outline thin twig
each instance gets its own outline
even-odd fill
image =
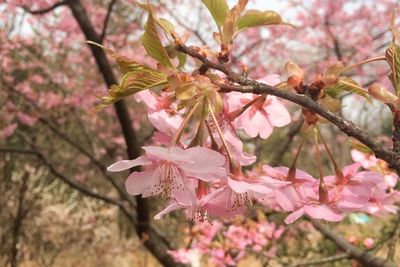
[[[400,232],[400,212],[398,212],[398,215],[393,232],[393,234],[389,237],[391,237],[388,246],[388,250],[387,259],[393,261],[396,249],[396,246],[399,238]]]
[[[59,7],[67,4],[67,0],[63,1],[57,2],[56,3],[46,8],[35,10],[30,10],[29,7],[25,6],[22,6],[23,9],[29,13],[35,15],[42,15],[52,11]]]
[[[400,175],[400,155],[383,147],[381,143],[376,139],[350,121],[337,114],[327,110],[317,102],[306,96],[296,94],[286,90],[281,90],[269,85],[255,81],[234,72],[225,64],[214,62],[199,53],[195,48],[187,46],[183,44],[179,44],[177,47],[178,50],[200,60],[211,68],[220,71],[225,74],[229,80],[241,85],[231,85],[219,84],[222,92],[231,92],[233,91],[245,93],[264,94],[270,94],[290,101],[304,107],[326,119],[337,126],[340,130],[349,136],[355,138],[370,148],[375,153],[376,157],[384,160],[388,163],[390,168],[395,169]]]
[[[342,260],[347,259],[351,256],[348,255],[350,254],[344,253],[341,254],[332,256],[321,259],[311,261],[296,263],[288,267],[298,267],[305,266],[320,265],[325,263],[329,263]]]
[[[366,266],[373,267],[395,267],[397,266],[394,262],[375,256],[369,252],[358,248],[354,246],[349,243],[342,237],[335,233],[331,230],[318,221],[308,217],[307,219],[312,223],[317,230],[327,238],[334,242],[336,246],[345,252],[349,254],[350,257],[355,259],[361,263]]]
[[[107,28],[109,23],[108,23],[111,16],[110,16],[112,12],[114,6],[117,0],[111,0],[110,4],[108,5],[107,12],[106,16],[103,23],[103,28],[100,37],[100,42],[101,44],[104,40],[106,34]]]

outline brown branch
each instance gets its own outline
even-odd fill
[[[349,255],[349,257],[354,258],[365,266],[374,267],[395,267],[397,266],[394,262],[375,256],[369,252],[360,249],[354,246],[349,243],[343,238],[335,233],[318,221],[311,218],[307,218],[314,226],[317,230],[327,238],[331,240],[339,248]]]
[[[52,11],[59,7],[67,4],[67,1],[65,0],[63,1],[57,2],[51,6],[50,6],[46,8],[35,10],[31,10],[26,6],[22,6],[23,9],[29,13],[35,15],[42,15]]]
[[[87,189],[57,170],[54,166],[44,155],[44,154],[39,151],[38,148],[25,137],[22,138],[28,143],[31,148],[31,150],[12,148],[0,148],[0,152],[5,153],[10,153],[29,154],[34,155],[41,160],[44,165],[49,169],[51,173],[58,177],[66,183],[73,188],[90,197],[98,199],[103,201],[107,203],[119,206],[124,206],[123,202],[109,197],[98,194]]]
[[[111,184],[116,190],[120,196],[124,198],[132,207],[135,207],[136,205],[133,200],[121,186],[107,173],[106,168],[102,163],[98,160],[87,150],[77,142],[76,142],[52,123],[44,117],[44,113],[42,109],[34,102],[18,91],[12,88],[11,86],[5,85],[10,92],[15,94],[19,96],[29,103],[41,116],[38,120],[42,123],[63,140],[88,158],[103,174],[107,181],[111,183]]]
[[[294,267],[309,266],[316,265],[320,266],[322,264],[329,263],[346,259],[348,259],[350,254],[344,253],[341,254],[332,256],[317,260],[310,261],[298,263],[296,263],[292,265],[290,265],[290,267]]]
[[[5,153],[12,153],[23,154],[27,154],[36,155],[36,151],[32,150],[16,148],[2,147],[0,148],[0,152]]]
[[[270,94],[285,99],[302,106],[318,114],[337,126],[342,131],[348,135],[357,139],[369,147],[374,152],[376,156],[388,162],[390,167],[394,169],[400,174],[400,167],[399,154],[382,147],[376,139],[370,136],[363,130],[358,127],[351,122],[338,115],[323,108],[321,105],[310,98],[287,91],[278,89],[274,87],[251,80],[244,76],[238,74],[234,72],[225,64],[213,62],[198,53],[195,48],[186,46],[182,44],[177,45],[178,50],[200,60],[211,68],[218,70],[227,75],[228,80],[241,85],[225,85],[219,84],[222,92],[228,92],[235,91],[244,93],[265,94]],[[326,237],[335,243],[338,247],[346,252],[351,257],[368,266],[375,267],[396,267],[394,263],[375,256],[368,252],[359,249],[351,245],[347,241],[330,230],[317,221],[310,218],[310,220],[317,229]]]
[[[165,266],[177,266],[167,252],[170,246],[162,236],[158,233],[154,229],[150,222],[150,210],[147,199],[143,199],[137,195],[137,208],[136,217],[132,217],[134,214],[127,212],[124,206],[121,206],[122,211],[136,221],[136,230],[140,238],[143,236],[148,236],[144,244],[149,251]],[[124,101],[117,101],[114,105],[119,123],[121,127],[127,149],[128,158],[133,159],[141,155],[141,150],[137,140],[136,134],[132,127],[132,122]],[[100,36],[95,30],[80,0],[65,0],[80,28],[86,39],[99,43],[101,42]],[[106,56],[103,50],[96,46],[89,46],[96,63],[107,87],[118,83]],[[79,190],[73,182],[68,184]],[[92,191],[83,191],[90,195]]]
[[[375,154],[379,158],[384,160],[388,163],[390,168],[395,169],[400,174],[400,158],[399,154],[385,148],[374,138],[368,135],[365,131],[358,127],[352,122],[335,113],[329,111],[322,107],[321,105],[310,98],[284,90],[280,90],[272,86],[257,82],[234,72],[226,65],[211,61],[207,58],[197,52],[196,49],[180,44],[177,49],[193,57],[198,59],[211,68],[220,71],[225,74],[229,80],[241,85],[221,85],[220,83],[221,92],[228,92],[235,91],[244,93],[265,94],[270,94],[290,101],[304,107],[326,119],[337,126],[341,131],[358,140],[370,148]]]
[[[100,42],[101,44],[104,40],[106,33],[108,25],[109,20],[111,16],[110,16],[112,12],[114,6],[117,0],[111,0],[110,4],[108,5],[107,12],[105,19],[104,19],[102,32],[100,36]]]
[[[138,222],[136,230],[140,238],[144,236],[151,236],[144,243],[147,249],[165,266],[176,266],[176,264],[167,252],[170,247],[159,235],[152,230],[150,219],[150,209],[148,199],[144,199],[139,196],[136,197],[137,211],[137,218]],[[132,126],[132,121],[125,104],[122,100],[115,103],[114,105],[127,148],[128,158],[134,159],[140,156],[141,151],[136,134]],[[68,5],[73,15],[81,29],[86,39],[96,42],[101,42],[100,36],[96,33],[87,13],[79,0],[69,0]],[[90,49],[105,82],[108,87],[118,82],[111,68],[104,51],[99,47],[90,45]],[[138,166],[135,170],[139,170]]]
[[[335,35],[333,33],[330,27],[329,16],[326,16],[325,19],[325,23],[324,23],[326,30],[327,34],[331,39],[333,43],[334,52],[336,57],[338,61],[342,61],[343,56],[341,50],[339,41]]]
[[[399,238],[400,232],[400,213],[399,211],[397,218],[392,235],[390,236],[390,240],[388,246],[388,250],[387,259],[393,261],[394,259],[396,248],[397,243]]]
[[[16,215],[13,224],[12,235],[11,258],[11,267],[17,267],[18,265],[18,254],[19,250],[18,246],[19,238],[21,234],[21,229],[23,225],[23,221],[25,218],[27,214],[26,210],[23,205],[24,205],[27,189],[28,191],[28,183],[29,175],[28,173],[24,173],[22,177],[22,184],[19,191],[17,209]]]

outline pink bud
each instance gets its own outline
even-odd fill
[[[385,103],[392,103],[396,102],[397,98],[397,97],[380,84],[376,83],[373,83],[368,89],[369,94],[374,98]]]
[[[357,241],[357,237],[353,236],[349,236],[351,237],[348,237],[347,241],[351,244],[355,244]]]
[[[374,240],[371,238],[367,238],[365,239],[364,240],[363,245],[368,249],[372,248],[373,246],[374,248]]]

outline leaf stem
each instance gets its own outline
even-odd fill
[[[224,137],[215,115],[213,110],[210,104],[207,99],[208,108],[210,112],[211,116],[217,130],[219,136],[220,136],[223,146],[225,150],[226,151],[230,166],[231,170],[234,166],[234,163],[231,153]]]
[[[199,101],[195,103],[195,104],[189,111],[184,120],[177,131],[173,138],[170,142],[168,146],[169,148],[175,145],[180,139],[184,129],[187,124],[194,113],[198,107],[200,103],[200,101]]]
[[[341,73],[347,72],[348,71],[354,68],[358,67],[367,63],[373,62],[374,61],[385,60],[387,59],[383,56],[379,56],[381,57],[376,57],[364,60],[349,66],[344,68]]]

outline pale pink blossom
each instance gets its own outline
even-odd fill
[[[324,179],[330,191],[334,195],[333,197],[337,203],[339,208],[344,211],[356,211],[361,209],[370,198],[372,194],[372,189],[378,184],[383,182],[383,176],[377,172],[367,171],[357,172],[360,167],[360,163],[354,163],[343,168],[342,171],[334,176],[326,176]]]
[[[336,222],[341,221],[344,217],[338,210],[329,205],[321,203],[317,201],[313,203],[307,204],[288,215],[285,219],[285,223],[290,224],[292,223],[305,214],[315,219],[323,219],[323,220]]]
[[[374,155],[362,153],[362,152],[355,149],[352,149],[351,152],[351,156],[354,162],[360,163],[363,168],[368,169],[374,166],[376,166],[377,162],[377,158]]]
[[[225,181],[222,181],[222,186],[209,194],[202,199],[203,203],[203,207],[210,215],[219,216],[226,218],[234,217],[236,215],[243,213],[246,207],[252,205],[254,200],[258,198],[261,198],[272,191],[272,189],[263,184],[263,180],[252,177],[245,177],[242,175],[234,175],[230,174]]]
[[[282,127],[290,123],[291,119],[289,113],[282,103],[274,96],[268,96],[258,100],[238,117],[233,122],[234,126],[245,131],[250,137],[254,137],[259,136],[264,139],[270,136],[274,127]],[[244,93],[232,92],[227,95],[227,100],[229,107],[229,111],[232,112],[243,107],[251,101],[259,97],[259,95]]]
[[[386,187],[385,183],[382,183],[373,188],[371,197],[367,203],[365,204],[364,211],[375,216],[384,216],[390,213],[394,214],[398,212],[398,208],[396,204],[400,199],[400,193],[397,191],[386,192]]]
[[[293,211],[299,208],[303,205],[304,201],[307,197],[315,195],[314,189],[317,180],[307,173],[301,170],[297,169],[289,177],[289,168],[285,167],[277,167],[273,168],[268,165],[263,165],[263,175],[261,178],[274,189],[274,196],[276,201],[283,210],[288,211]]]
[[[11,123],[13,124],[10,124],[3,129],[0,130],[0,137],[4,138],[8,138],[9,137],[14,133],[18,126],[16,123]]]
[[[375,244],[373,239],[371,238],[366,238],[365,240],[364,238],[363,245],[368,249],[369,249],[373,248]]]
[[[149,90],[145,90],[135,94],[135,99],[139,102],[143,102],[148,108],[148,118],[151,124],[158,130],[169,135],[174,135],[180,126],[182,124],[183,120],[182,116],[178,114],[175,107],[173,106],[172,99],[167,93],[163,93],[159,96]]]
[[[31,127],[35,125],[38,119],[37,117],[34,117],[27,114],[23,112],[19,112],[17,115],[18,118],[21,123]]]
[[[192,204],[195,198],[194,193],[193,181],[191,179],[198,179],[209,182],[222,177],[226,174],[226,170],[222,167],[225,162],[225,157],[218,153],[210,149],[202,147],[193,147],[185,150],[179,147],[175,147],[167,148],[151,146],[143,147],[146,154],[134,160],[123,160],[115,163],[106,170],[116,172],[125,170],[142,165],[146,167],[144,171],[140,172],[133,172],[127,179],[125,183],[128,193],[132,195],[142,195],[142,197],[147,197],[161,194],[171,198],[182,204]]]

